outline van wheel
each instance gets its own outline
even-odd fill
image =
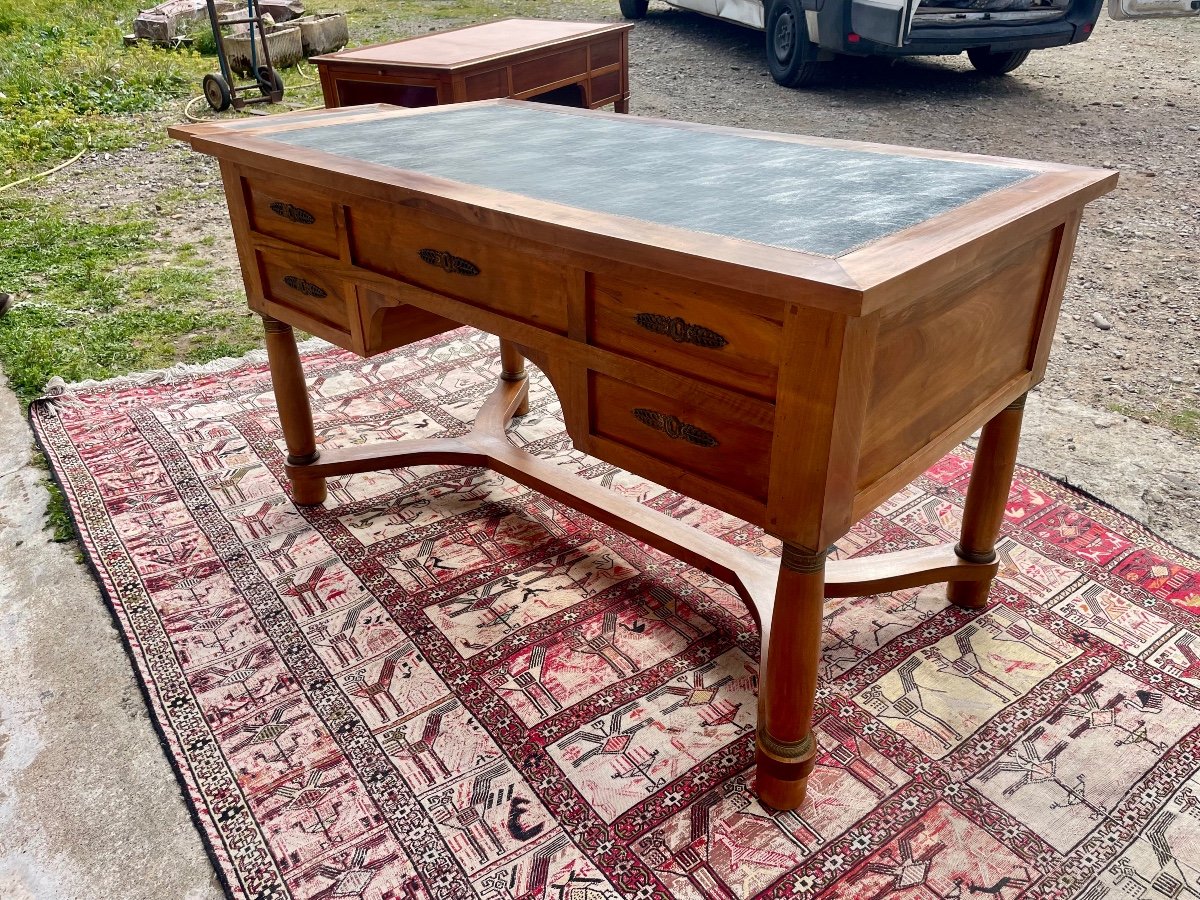
[[[644,18],[647,12],[648,6],[648,0],[619,0],[619,5],[623,18],[635,20]]]
[[[798,0],[770,0],[767,10],[765,23],[766,45],[766,54],[769,71],[776,82],[782,86],[795,88],[811,84],[820,72],[816,46],[809,40],[805,12]]]
[[[1006,52],[994,53],[984,48],[972,48],[967,51],[968,58],[976,70],[985,75],[994,76],[1002,75],[1013,71],[1026,61],[1030,53],[1029,49]]]

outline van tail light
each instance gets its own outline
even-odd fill
[[[861,41],[861,37],[858,33],[850,32],[847,36],[847,43],[858,43]]]

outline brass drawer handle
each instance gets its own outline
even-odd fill
[[[278,201],[271,203],[269,207],[273,213],[296,224],[311,225],[317,222],[315,216],[306,210],[289,203]]]
[[[705,348],[718,349],[729,343],[723,335],[703,326],[689,323],[682,318],[650,313],[638,313],[635,318],[638,325],[646,330],[669,337],[677,343],[688,343]]]
[[[673,439],[681,439],[700,447],[709,448],[719,446],[719,441],[712,434],[691,424],[684,422],[675,416],[644,408],[634,408],[633,415],[643,424],[661,432]]]
[[[324,298],[328,296],[327,291],[318,285],[311,282],[301,277],[293,275],[288,275],[283,278],[284,283],[289,287],[298,292],[307,296],[318,298]]]
[[[448,251],[425,248],[418,251],[420,258],[428,264],[441,268],[448,273],[469,276],[479,275],[481,271],[479,266],[468,260],[454,255]]]

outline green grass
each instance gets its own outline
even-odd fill
[[[152,5],[131,0],[0,0],[0,185],[34,174],[87,149],[111,151],[147,137],[130,117],[160,108],[199,93],[202,76],[214,68],[211,35],[204,20],[190,25],[195,49],[167,50],[141,45],[127,49],[121,38],[130,31],[139,7]],[[349,15],[354,44],[407,35],[430,21],[452,25],[505,16],[553,13],[553,3],[488,0],[355,0],[343,5]],[[289,98],[320,103],[320,88],[298,87],[301,77],[295,70],[283,74],[290,87]]]
[[[1169,409],[1159,404],[1147,410],[1125,404],[1112,404],[1109,408],[1114,412],[1137,420],[1147,419],[1150,423],[1173,431],[1183,436],[1193,439],[1200,439],[1200,409],[1186,407],[1182,409]]]
[[[81,221],[68,210],[25,199],[0,199],[0,275],[0,283],[20,299],[0,322],[0,361],[14,390],[26,403],[39,395],[50,376],[58,375],[69,381],[106,377],[183,362],[199,362],[226,355],[238,355],[260,344],[253,317],[217,296],[213,274],[195,251],[163,253],[154,236],[154,223],[118,214],[105,220]]]
[[[439,28],[483,21],[491,18],[552,16],[555,12],[555,3],[545,0],[435,0],[351,0],[335,7],[347,13],[352,43],[374,42],[411,34],[414,23],[436,22]]]
[[[46,513],[46,527],[52,531],[51,540],[58,543],[65,543],[73,540],[76,534],[67,502],[64,494],[49,474],[49,464],[44,454],[35,448],[31,454],[31,464],[46,473],[41,482],[49,495]]]
[[[194,93],[208,64],[195,52],[162,50],[143,46],[124,48],[121,36],[131,30],[138,3],[119,0],[0,0],[0,182],[7,183],[53,165],[84,149],[111,150],[127,145],[139,135],[123,117],[130,114],[156,109],[177,98]]]
[[[174,248],[169,244],[170,228],[141,217],[151,213],[73,213],[68,202],[60,206],[37,201],[37,181],[0,194],[0,288],[17,296],[12,310],[0,320],[0,364],[17,395],[26,403],[39,396],[52,375],[75,381],[241,354],[262,343],[256,318],[218,293],[205,249],[216,243],[212,235]],[[196,50],[166,50],[122,45],[140,5],[136,0],[0,0],[0,185],[36,174],[85,150],[112,151],[138,143],[154,154],[167,144],[162,112],[199,93],[202,75],[215,68],[203,23],[192,28]],[[508,15],[552,13],[552,4],[476,0],[351,0],[347,7],[354,44],[406,36],[434,21],[448,26]],[[47,477],[50,503],[46,521],[58,541],[74,536],[63,495]],[[169,186],[154,197],[164,215],[221,191]],[[283,72],[290,101],[318,106],[321,101],[319,85],[299,83],[316,75],[310,70]]]

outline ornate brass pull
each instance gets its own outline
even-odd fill
[[[722,335],[706,327],[689,323],[680,317],[669,317],[664,315],[649,313],[638,313],[635,318],[638,325],[646,330],[669,337],[677,343],[687,343],[710,349],[718,349],[728,344],[728,340]]]
[[[315,216],[308,211],[292,204],[279,201],[270,203],[270,208],[273,213],[294,223],[305,225],[311,225],[315,223]]]
[[[673,439],[681,439],[700,447],[709,448],[718,446],[719,442],[715,436],[691,424],[684,422],[675,416],[644,408],[635,408],[632,412],[639,422],[664,434]]]
[[[289,287],[298,292],[310,297],[319,298],[324,298],[328,296],[327,291],[318,285],[311,282],[301,277],[293,275],[288,275],[283,278],[284,283]]]
[[[418,251],[419,257],[428,264],[441,268],[448,273],[469,276],[475,276],[481,273],[480,267],[468,260],[454,255],[448,251],[425,248]]]

